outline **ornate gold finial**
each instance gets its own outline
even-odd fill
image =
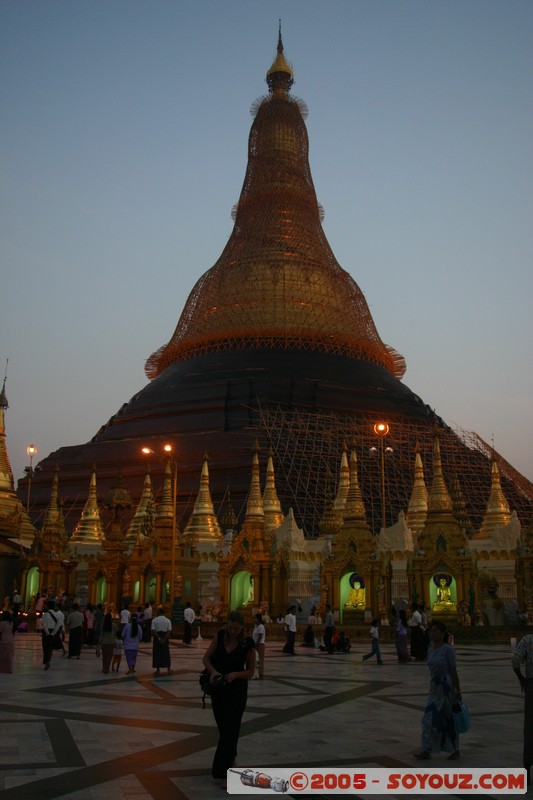
[[[283,48],[281,29],[281,18],[279,24],[277,51],[276,57],[267,73],[266,79],[271,91],[273,91],[281,89],[288,93],[294,81],[294,74],[292,66],[285,58]]]

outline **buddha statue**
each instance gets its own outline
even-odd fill
[[[437,612],[451,612],[456,613],[457,609],[456,603],[452,599],[452,595],[451,590],[446,581],[446,578],[441,577],[439,580],[439,584],[436,591],[437,600],[432,607],[432,611]]]
[[[351,590],[346,603],[346,608],[365,608],[366,606],[365,595],[366,597],[366,591],[361,585],[359,581],[355,581],[352,590]]]

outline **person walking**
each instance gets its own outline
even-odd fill
[[[120,666],[124,649],[124,645],[121,636],[121,627],[119,623],[116,626],[116,634],[113,647],[112,664],[111,671],[118,673]]]
[[[42,639],[43,659],[44,669],[49,670],[53,651],[59,635],[62,622],[55,613],[55,602],[52,598],[45,602],[43,616]]]
[[[109,611],[103,617],[100,634],[96,644],[100,648],[102,659],[102,673],[109,674],[111,664],[113,657],[114,644],[117,636],[117,627]]]
[[[519,680],[521,690],[524,694],[524,730],[523,753],[523,764],[527,774],[527,784],[531,786],[531,768],[533,764],[533,634],[529,634],[522,637],[518,643],[512,657],[512,667]],[[520,667],[525,664],[525,677]]]
[[[258,678],[263,680],[264,676],[265,645],[266,633],[265,626],[263,622],[263,618],[261,613],[257,613],[255,616],[255,626],[252,635],[257,653],[257,658],[256,656]]]
[[[143,632],[143,642],[149,643],[151,639],[151,633],[152,615],[153,617],[151,604],[148,600],[144,605],[143,618],[142,622]]]
[[[167,674],[171,674],[171,662],[169,642],[172,625],[170,619],[164,616],[164,610],[161,605],[157,610],[157,615],[152,621],[153,653],[152,665],[155,670],[155,675],[159,675],[161,668],[167,668]]]
[[[213,687],[211,697],[213,713],[219,732],[219,739],[212,765],[212,777],[219,782],[222,788],[226,788],[227,770],[235,764],[242,717],[246,707],[248,687],[248,681],[253,677],[255,669],[256,652],[253,639],[245,636],[244,619],[238,612],[230,612],[225,628],[219,631],[210,644],[203,658],[204,665],[210,674],[210,681]]]
[[[13,621],[11,613],[7,608],[2,611],[0,622],[0,673],[13,673],[14,648],[14,644]]]
[[[413,611],[409,622],[409,626],[411,634],[411,657],[418,661],[425,661],[427,654],[427,649],[426,626],[424,621],[426,617],[423,604],[420,603],[413,607]]]
[[[124,650],[127,666],[128,664],[128,674],[134,674],[140,641],[142,640],[142,628],[138,621],[136,613],[133,613],[130,622],[126,624],[122,632],[122,637],[124,645]]]
[[[421,749],[413,755],[418,759],[429,759],[432,752],[446,751],[450,753],[447,760],[456,760],[460,757],[459,740],[453,717],[453,706],[462,699],[454,649],[446,641],[447,628],[441,621],[434,621],[429,628],[430,645],[427,654],[427,663],[430,673],[429,693],[421,725]]]
[[[124,605],[120,613],[120,618],[121,634],[125,626],[125,625],[131,621],[131,613],[129,610],[128,604],[124,604]]]
[[[296,613],[296,606],[291,604],[285,617],[286,642],[282,652],[288,654],[295,655],[295,649],[294,651],[297,629],[295,611]]]
[[[75,602],[73,605],[72,610],[68,616],[66,621],[69,632],[68,653],[67,658],[71,659],[72,658],[80,659],[82,643],[82,639],[84,616],[79,609],[79,604]]]
[[[184,613],[184,625],[183,640],[183,644],[188,646],[191,645],[192,637],[192,625],[194,621],[196,616],[194,611],[189,601],[187,601],[185,606]]]
[[[104,617],[103,607],[102,603],[99,603],[94,610],[94,643],[96,647],[96,656],[100,657],[101,653],[100,648],[100,642],[101,638],[103,621]]]
[[[410,663],[410,656],[408,648],[408,623],[406,613],[404,609],[400,609],[396,623],[395,638],[396,649],[399,663]]]
[[[92,604],[88,603],[84,612],[86,635],[86,643],[88,647],[94,647],[94,627],[95,623],[94,614],[94,608]]]
[[[379,643],[379,619],[372,619],[370,630],[371,644],[371,650],[365,655],[361,657],[363,662],[371,658],[375,655],[377,658],[377,665],[383,665]]]
[[[325,649],[329,654],[333,654],[333,635],[335,631],[335,618],[330,604],[326,604],[326,610],[324,622],[324,645]]]

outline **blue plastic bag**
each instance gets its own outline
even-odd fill
[[[468,732],[471,726],[470,718],[467,706],[463,701],[458,701],[452,708],[454,722],[457,733],[461,734]]]

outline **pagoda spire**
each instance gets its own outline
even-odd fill
[[[7,399],[5,387],[6,385],[6,377],[4,377],[3,385],[0,395],[0,493],[7,492],[14,492],[14,483],[12,471],[9,459],[6,441],[5,420],[5,411],[9,406]]]
[[[165,466],[164,478],[161,501],[157,509],[156,517],[156,521],[159,522],[163,520],[172,520],[173,514],[172,472],[172,468],[170,459],[168,459]]]
[[[59,473],[59,468],[56,467],[54,474],[51,491],[49,503],[45,514],[43,527],[51,525],[57,525],[60,519],[60,513],[58,499]]]
[[[501,485],[501,480],[497,461],[493,460],[491,466],[491,488],[486,510],[484,515],[482,524],[479,533],[473,538],[486,538],[491,536],[498,527],[503,527],[509,524],[511,517],[511,513],[508,502],[503,492]]]
[[[272,451],[269,451],[266,474],[265,487],[263,494],[263,505],[265,521],[265,528],[267,531],[275,529],[283,522],[284,516],[276,489]]]
[[[266,79],[269,89],[273,96],[280,97],[287,97],[294,81],[294,75],[292,66],[285,58],[284,54],[281,30],[281,19],[279,25],[277,52],[276,56],[272,64],[267,73]]]
[[[252,474],[246,509],[245,521],[249,521],[252,518],[260,518],[264,520],[265,515],[262,495],[261,494],[259,460],[258,455],[259,449],[257,441],[254,447],[252,466]]]
[[[154,526],[155,510],[155,503],[152,488],[150,472],[147,470],[145,477],[142,494],[137,508],[129,526],[124,542],[133,547],[136,543],[139,536],[146,537],[150,534]]]
[[[56,467],[51,489],[49,503],[46,511],[42,528],[38,536],[41,546],[42,553],[49,558],[61,558],[65,554],[68,535],[65,529],[64,520],[59,501],[59,468]]]
[[[341,458],[338,489],[333,505],[334,510],[342,515],[343,515],[349,490],[350,486],[350,473],[348,463],[347,447],[344,442]]]
[[[80,519],[68,543],[71,546],[90,546],[101,545],[104,540],[104,532],[97,500],[96,479],[96,468],[93,467],[90,483],[88,497]]]
[[[221,540],[223,535],[216,515],[214,509],[209,486],[209,478],[208,457],[206,453],[204,456],[200,480],[200,486],[195,505],[184,531],[184,537],[194,536],[196,542],[204,542],[207,540]]]
[[[344,518],[355,518],[366,521],[366,511],[358,479],[357,457],[355,447],[352,447],[350,454],[349,471],[349,487],[343,512]]]
[[[428,493],[425,481],[423,464],[419,449],[417,442],[415,458],[413,487],[407,510],[406,521],[413,534],[418,535],[424,526],[427,517],[428,509]]]
[[[428,499],[428,514],[453,513],[453,504],[446,485],[443,474],[439,439],[436,437],[434,442],[433,451],[433,470],[432,481]]]
[[[341,354],[381,366],[399,378],[405,371],[404,358],[381,340],[363,294],[353,279],[337,262],[322,228],[322,210],[318,202],[309,165],[309,141],[304,119],[307,112],[304,103],[289,95],[293,80],[293,68],[285,58],[280,29],[276,56],[267,74],[269,94],[257,101],[253,108],[255,115],[249,138],[247,171],[235,213],[235,226],[216,264],[200,278],[190,294],[171,339],[148,358],[145,369],[149,378],[155,378],[171,365],[204,354],[238,349],[306,351]]]

